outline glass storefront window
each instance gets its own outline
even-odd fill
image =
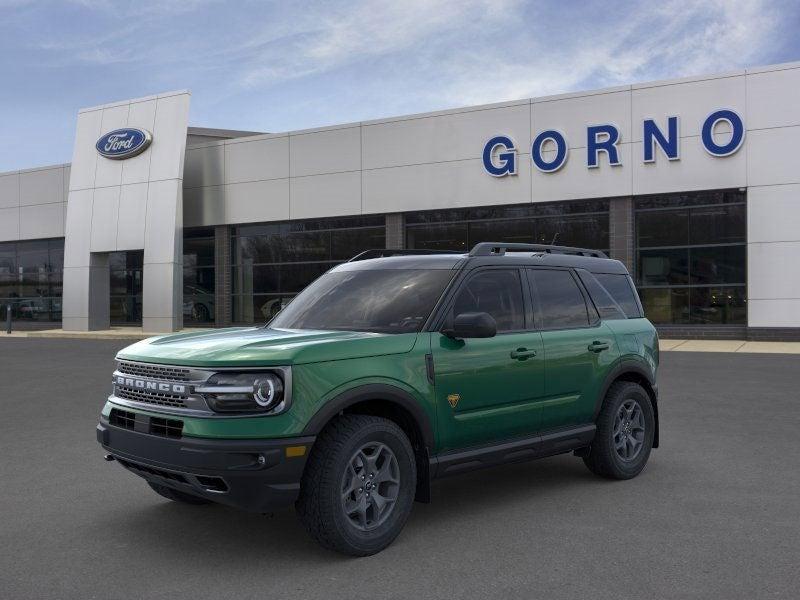
[[[183,250],[183,305],[182,310],[184,323],[188,325],[204,325],[213,324],[215,320],[215,289],[216,285],[215,272],[215,237],[213,228],[197,228],[184,231]]]
[[[406,247],[419,249],[469,251],[476,243],[488,241],[551,244],[585,247],[606,251],[609,246],[609,201],[605,199],[590,201],[564,202],[420,212],[406,214]]]
[[[62,316],[63,239],[42,240],[0,243],[0,303],[3,307],[11,305],[12,318],[23,321],[59,322]]]
[[[385,216],[348,217],[238,226],[234,227],[232,241],[232,261],[233,323],[262,323],[268,321],[284,305],[309,284],[332,267],[368,249],[385,248]]]
[[[112,324],[123,325],[142,324],[143,261],[144,255],[143,251],[122,251],[109,254],[110,288],[110,320]]]
[[[635,200],[636,246],[636,279],[646,316],[657,324],[692,324],[703,325],[746,324],[746,193],[736,190],[644,196]]]

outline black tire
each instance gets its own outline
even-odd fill
[[[650,396],[641,386],[633,382],[621,381],[613,384],[608,391],[597,419],[597,431],[587,456],[583,458],[584,463],[593,473],[606,478],[625,480],[637,476],[644,468],[651,452],[655,428],[654,413]],[[638,452],[626,458],[620,453],[632,453],[630,449],[634,442],[627,446],[615,432],[618,415],[623,414],[627,407],[631,407],[634,403],[640,407],[644,430]],[[618,443],[625,448],[618,451]]]
[[[405,433],[393,422],[380,417],[363,415],[343,415],[331,422],[319,436],[312,450],[302,478],[300,494],[296,504],[298,515],[310,535],[325,548],[351,556],[365,556],[374,554],[384,549],[399,535],[411,512],[416,486],[416,467],[413,449]],[[396,459],[392,464],[398,479],[398,483],[387,483],[391,488],[390,492],[379,491],[376,495],[383,499],[382,492],[397,495],[389,512],[381,515],[372,508],[374,523],[371,529],[365,530],[356,522],[358,515],[350,517],[346,511],[343,497],[349,497],[346,491],[348,481],[365,471],[350,467],[358,458],[360,449],[371,446],[381,447]],[[363,489],[353,491],[354,503],[360,499],[370,503],[359,495],[365,493]]]
[[[211,501],[201,497],[185,493],[156,483],[148,482],[148,484],[155,492],[163,497],[173,501],[193,505],[199,505],[210,504]]]

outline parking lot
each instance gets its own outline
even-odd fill
[[[389,550],[365,559],[346,558],[323,550],[307,537],[291,509],[263,517],[216,506],[182,506],[163,499],[118,465],[104,462],[94,432],[97,415],[109,388],[114,353],[128,342],[33,339],[0,339],[0,475],[0,596],[7,598],[153,599],[158,598],[400,598],[523,598],[748,598],[796,598],[800,584],[800,449],[800,390],[794,378],[800,369],[800,356],[663,352],[660,379],[661,444],[641,477],[627,482],[608,482],[590,475],[580,460],[567,455],[437,481],[432,505],[416,504],[407,528]]]

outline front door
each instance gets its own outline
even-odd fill
[[[545,387],[546,398],[542,404],[541,425],[543,431],[552,430],[589,423],[593,420],[596,403],[609,368],[619,356],[614,333],[601,321],[591,302],[587,299],[572,271],[564,269],[530,269],[528,273],[538,322],[541,326],[545,355],[546,382]]]
[[[544,393],[544,367],[542,337],[538,331],[533,331],[522,285],[521,271],[515,268],[489,268],[479,270],[469,276],[460,287],[445,319],[447,325],[459,314],[467,312],[487,312],[497,322],[497,336],[490,338],[454,340],[438,332],[432,333],[431,350],[434,360],[436,397],[441,450],[445,451],[484,444],[502,439],[532,434],[539,429],[539,401]]]

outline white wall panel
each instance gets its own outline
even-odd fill
[[[214,187],[190,188],[183,188],[184,227],[191,227],[225,224],[225,186],[212,186]]]
[[[64,237],[64,211],[61,203],[56,204],[46,204],[31,206],[21,206],[19,210],[19,235],[20,239],[32,239],[58,237]]]
[[[396,212],[400,210],[428,210],[434,208],[444,208],[530,202],[530,165],[526,160],[520,164],[519,175],[500,178],[491,177],[485,173],[480,159],[428,164],[363,171],[363,213]]]
[[[162,181],[153,181],[148,184],[147,205],[145,224],[145,235],[144,260],[145,264],[149,263],[182,262],[182,257],[177,253],[182,243],[182,232],[176,222],[176,216],[180,209],[182,218],[181,189],[179,180],[171,179]]]
[[[746,149],[742,148],[734,155],[720,158],[709,155],[703,147],[699,137],[681,138],[680,145],[681,160],[669,161],[660,150],[656,150],[656,159],[654,163],[643,163],[643,145],[641,141],[632,145],[633,194],[645,194],[675,192],[696,190],[745,187],[747,183],[746,171],[747,159]]]
[[[800,277],[797,265],[800,254],[800,241],[790,242],[748,243],[748,298],[753,299],[795,299],[800,300]],[[800,325],[800,313],[794,316],[796,325]]]
[[[18,207],[20,198],[20,177],[19,173],[11,173],[0,175],[0,209],[5,208]]]
[[[747,135],[746,143],[748,156],[747,171],[747,180],[749,185],[754,186],[796,183],[800,183],[800,126],[751,131]]]
[[[178,177],[182,177],[183,170],[190,95],[186,94],[179,94],[159,98],[157,102],[153,132],[153,141],[150,151],[150,181],[156,181]]]
[[[663,85],[654,85],[647,87],[633,86],[632,95],[632,105],[633,141],[642,141],[642,121],[646,118],[655,118],[659,124],[665,124],[665,116],[680,116],[680,137],[699,136],[703,123],[710,113],[718,109],[732,109],[745,119],[746,99],[745,76],[714,78],[699,81],[679,82]]]
[[[276,220],[288,220],[290,215],[289,179],[277,179],[267,181],[233,184],[227,186],[225,192],[226,206],[225,215],[226,223],[232,224]]]
[[[63,320],[62,327],[69,329],[68,319],[87,319],[89,310],[89,286],[90,268],[87,264],[86,266],[65,266],[63,270],[63,298],[69,300],[62,303],[62,316]],[[86,327],[86,323],[74,323],[79,327],[81,326]]]
[[[210,146],[187,149],[183,178],[183,184],[185,188],[192,188],[205,186],[222,185],[224,181],[224,145],[219,145]]]
[[[117,250],[132,250],[145,248],[145,225],[147,206],[148,184],[144,183],[124,185],[120,189],[118,218],[116,232],[116,244]]]
[[[800,320],[798,320],[798,314],[800,314],[800,299],[759,299],[748,301],[748,327],[800,327]]]
[[[63,167],[53,168],[22,172],[19,177],[19,199],[20,205],[30,205],[63,202]]]
[[[78,113],[75,144],[71,166],[69,190],[78,190],[94,188],[95,183],[95,177],[98,155],[95,149],[95,144],[102,133],[102,110],[91,110]]]
[[[19,207],[14,207],[12,208],[0,208],[0,241],[15,241],[19,239]]]
[[[127,126],[144,129],[153,133],[157,102],[155,98],[131,103],[129,107]],[[148,181],[150,173],[151,154],[146,151],[139,155],[122,161],[122,184],[142,183]]]
[[[117,227],[119,210],[120,186],[97,188],[94,193],[91,224],[90,247],[90,252],[112,252],[117,250]]]
[[[795,68],[764,72],[747,75],[747,117],[746,126],[750,129],[757,129],[800,125],[800,69]]]
[[[273,138],[264,138],[252,141],[235,141],[225,144],[225,183],[236,183],[283,178],[289,177],[289,136]]]
[[[94,190],[86,189],[87,190],[70,191],[67,209],[65,229],[67,236],[65,243],[65,252],[64,263],[65,267],[89,267],[92,210]]]
[[[747,205],[748,223],[748,241],[752,243],[764,242],[800,241],[800,184],[774,186],[752,187],[748,189]],[[794,271],[800,280],[800,267]]]
[[[361,168],[361,126],[327,130],[308,133],[292,134],[290,138],[290,173],[292,177],[319,174],[358,170]]]
[[[548,129],[560,130],[565,136],[570,148],[587,147],[587,125],[614,124],[619,128],[621,143],[631,142],[631,91],[627,90],[574,97],[568,97],[556,100],[534,99],[532,129],[529,135],[530,143],[539,132]]]
[[[96,188],[121,185],[123,165],[125,161],[106,158],[96,153],[97,159],[94,187]],[[118,129],[127,127],[129,108],[128,104],[122,105],[103,109],[102,113],[101,136]]]
[[[363,168],[367,169],[458,160],[481,157],[484,144],[492,137],[499,134],[508,135],[516,142],[518,153],[525,154],[530,151],[530,105],[526,102],[516,106],[502,107],[451,114],[363,125]]]
[[[586,148],[571,148],[567,163],[556,173],[543,173],[529,166],[532,171],[532,201],[536,202],[571,199],[622,196],[631,195],[631,144],[619,144],[618,149],[621,165],[613,167],[608,164],[608,159],[603,152],[600,156],[600,167],[587,169]]]
[[[361,213],[361,172],[346,172],[340,173],[292,178],[290,184],[290,196],[291,200],[290,213],[290,219],[351,215],[357,215]]]

